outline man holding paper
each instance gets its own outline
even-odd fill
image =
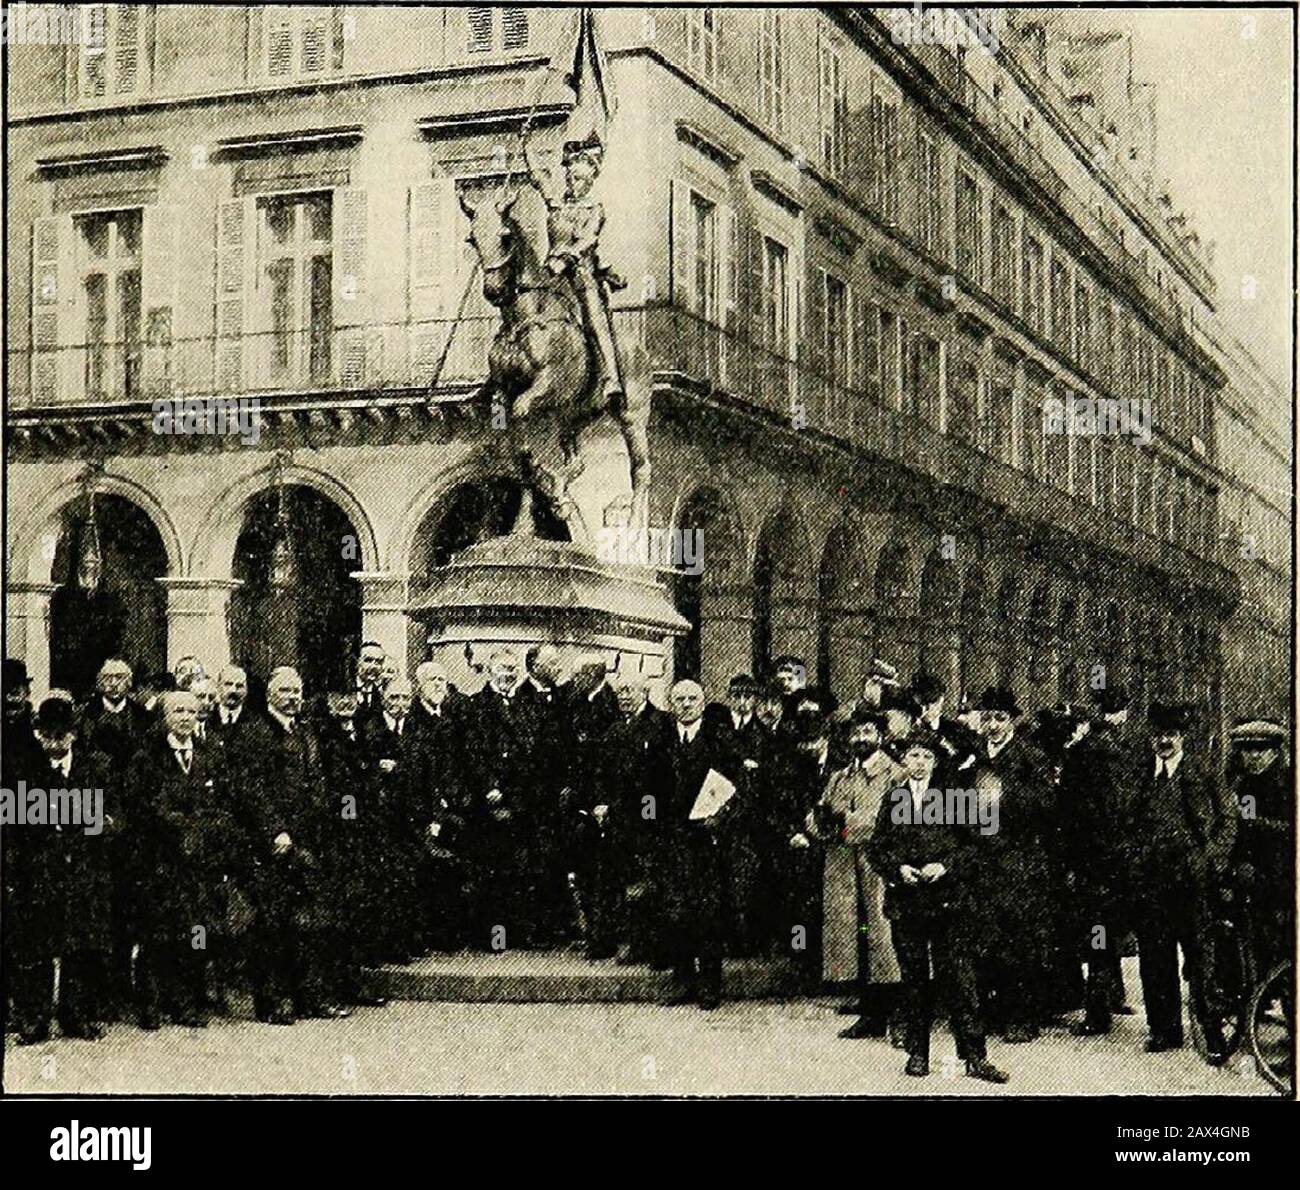
[[[680,681],[671,690],[672,729],[659,739],[664,780],[657,792],[652,790],[641,815],[653,814],[661,845],[655,848],[657,903],[662,906],[666,956],[672,965],[673,985],[665,1003],[678,1005],[694,1000],[704,1009],[716,1008],[721,1000],[726,828],[736,802],[740,760],[732,735],[720,723],[703,719],[704,695],[696,681]]]

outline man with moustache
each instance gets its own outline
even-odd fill
[[[205,1027],[209,961],[223,928],[224,902],[222,886],[234,866],[235,824],[227,796],[220,749],[200,743],[195,733],[198,710],[194,690],[169,692],[161,697],[163,732],[151,734],[129,763],[127,780],[141,805],[131,830],[143,855],[142,936],[137,990],[140,1027],[157,1030],[164,1015],[186,1027]]]
[[[383,673],[386,654],[382,646],[377,641],[367,640],[361,646],[356,664],[355,688],[357,697],[357,722],[382,714]]]
[[[298,1017],[339,1017],[347,1012],[325,1002],[321,967],[322,907],[322,874],[317,856],[324,825],[322,819],[338,812],[323,796],[320,745],[303,712],[303,685],[297,670],[281,665],[268,677],[266,714],[249,723],[230,759],[231,777],[237,791],[234,809],[240,822],[250,863],[255,914],[249,957],[256,1018],[269,1024],[292,1025]]]
[[[1190,707],[1153,702],[1149,708],[1149,745],[1135,765],[1130,834],[1125,856],[1131,876],[1132,904],[1138,941],[1140,974],[1149,1035],[1145,1050],[1154,1053],[1180,1048],[1184,1045],[1178,951],[1182,950],[1192,1012],[1203,1030],[1209,1064],[1222,1065],[1228,1057],[1220,1025],[1214,1020],[1207,1001],[1206,939],[1213,898],[1223,877],[1234,844],[1237,816],[1228,794],[1185,749],[1191,718]]]
[[[208,719],[208,728],[213,736],[227,743],[239,732],[241,724],[246,724],[248,688],[247,674],[242,667],[230,664],[222,667],[217,676],[217,690],[218,698],[215,713]]]

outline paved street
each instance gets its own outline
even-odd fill
[[[171,1027],[151,1035],[119,1024],[99,1043],[59,1040],[33,1048],[6,1047],[5,1088],[12,1092],[185,1093],[469,1094],[552,1093],[643,1095],[774,1094],[998,1095],[1004,1091],[958,1075],[947,1030],[936,1030],[931,1077],[922,1081],[902,1076],[903,1055],[880,1041],[840,1041],[833,1000],[725,1004],[715,1013],[642,1004],[483,1004],[398,1002],[381,1009],[361,1009],[347,1022],[308,1021],[285,1029],[242,1020],[218,1022],[203,1032]],[[1013,1074],[1008,1091],[1026,1094],[1185,1094],[1268,1095],[1269,1088],[1240,1056],[1222,1071],[1206,1067],[1192,1049],[1161,1055],[1143,1054],[1141,1017],[1122,1018],[1111,1037],[1083,1043],[1058,1028],[1030,1046],[991,1045],[991,1056]]]

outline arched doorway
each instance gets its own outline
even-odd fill
[[[988,631],[986,589],[987,579],[982,564],[977,564],[968,569],[962,589],[960,617],[962,638],[961,669],[957,688],[952,691],[953,706],[957,704],[962,693],[975,697],[990,681],[986,635]]]
[[[819,686],[830,691],[842,701],[853,698],[861,687],[866,650],[871,636],[870,590],[865,571],[861,536],[850,524],[840,524],[829,532],[822,554],[818,580],[818,634],[816,679]]]
[[[674,640],[674,677],[707,681],[716,687],[748,664],[746,656],[742,534],[738,523],[721,493],[715,488],[699,488],[681,504],[675,528],[682,533],[695,535],[702,564],[698,574],[677,573],[672,583],[675,608],[690,623],[690,630]]]
[[[1054,623],[1051,611],[1051,597],[1047,582],[1043,582],[1036,587],[1030,599],[1026,617],[1025,640],[1028,658],[1028,678],[1033,688],[1034,696],[1046,706],[1056,701],[1055,682],[1055,656]]]
[[[287,483],[282,489],[288,550],[280,545],[280,488],[265,489],[248,500],[234,551],[231,575],[244,584],[232,595],[230,617],[231,656],[260,684],[277,665],[292,665],[300,671],[309,698],[351,683],[354,659],[361,642],[361,591],[352,573],[360,568],[357,529],[334,501],[308,486]],[[288,574],[274,575],[276,562],[288,562]],[[288,581],[283,587],[274,580],[278,577]]]
[[[1022,637],[1019,610],[1021,583],[1017,572],[1010,570],[1004,576],[998,590],[995,612],[1003,643],[998,655],[997,668],[997,683],[1002,686],[1016,686],[1017,674],[1021,667],[1025,643]]]
[[[92,691],[99,666],[109,657],[121,657],[131,665],[137,677],[166,668],[166,592],[156,580],[168,573],[165,543],[149,515],[134,502],[114,494],[95,494],[94,504],[96,532],[91,530],[89,497],[81,496],[63,509],[52,569],[52,581],[59,585],[50,603],[50,644],[51,686],[69,689],[79,699]],[[97,555],[91,538],[98,540],[99,582],[90,590],[82,563]]]
[[[806,535],[798,518],[790,510],[782,510],[768,519],[760,533],[755,553],[751,661],[752,671],[761,681],[770,674],[771,661],[777,656],[789,653],[810,662],[809,653],[815,646],[814,628],[810,621],[815,599],[815,579],[808,556]]]
[[[917,668],[934,675],[944,684],[950,698],[958,691],[961,680],[961,645],[959,621],[961,587],[955,561],[936,548],[928,557],[922,571],[920,586],[920,638]]]
[[[873,591],[877,625],[875,648],[876,655],[899,668],[901,673],[908,669],[908,660],[904,655],[911,643],[908,639],[911,622],[911,592],[909,588],[910,552],[905,542],[895,541],[883,547],[877,563],[873,584]]]

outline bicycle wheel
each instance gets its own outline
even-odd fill
[[[1241,1046],[1246,1033],[1248,989],[1246,979],[1245,962],[1239,933],[1232,922],[1220,918],[1211,927],[1206,953],[1205,994],[1207,1013],[1206,1025],[1217,1028],[1228,1056],[1235,1054]],[[1193,1040],[1199,1052],[1205,1057],[1207,1048],[1202,1027],[1193,1027]]]
[[[1294,1006],[1291,962],[1284,961],[1273,968],[1254,990],[1248,1012],[1249,1048],[1261,1073],[1278,1091],[1291,1092],[1294,1072],[1292,1063]]]

